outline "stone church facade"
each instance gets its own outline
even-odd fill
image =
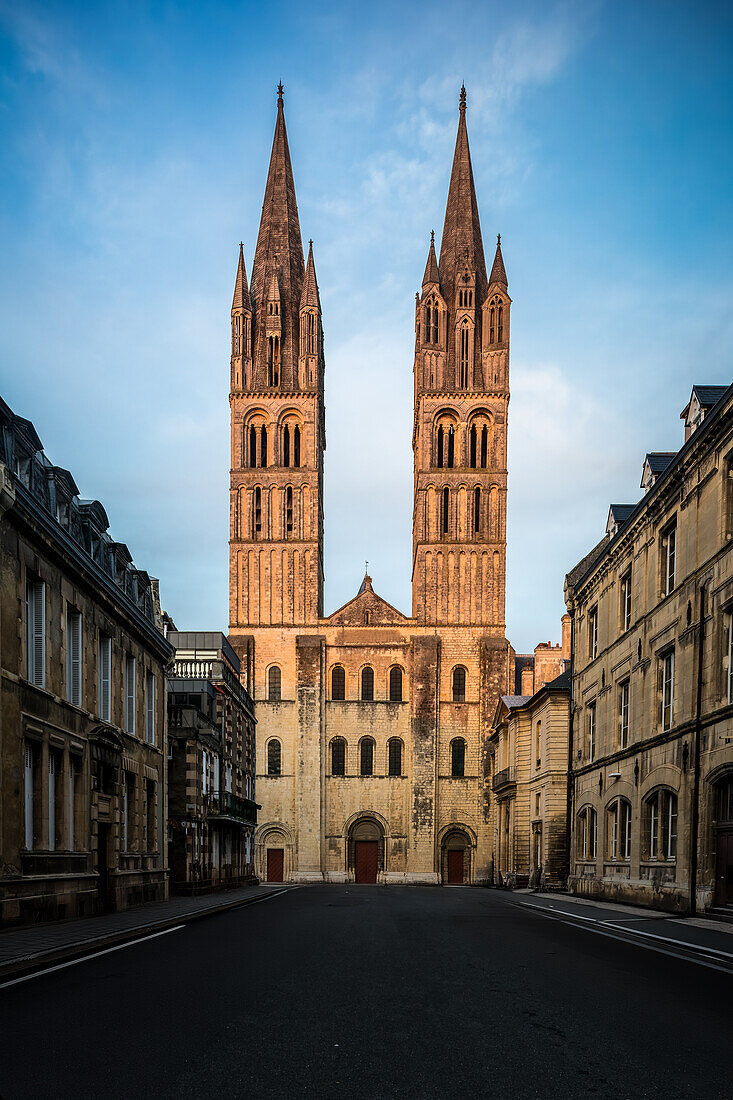
[[[486,883],[493,880],[493,831],[490,824],[488,739],[496,705],[514,674],[514,654],[505,637],[505,585],[510,301],[500,242],[487,275],[467,134],[465,90],[461,91],[459,122],[439,257],[431,239],[421,292],[416,297],[413,425],[414,489],[411,615],[400,612],[375,593],[368,575],[352,600],[329,615],[323,609],[323,468],[325,439],[323,326],[312,246],[304,259],[281,91],[256,251],[249,285],[241,246],[232,308],[231,425],[230,639],[242,660],[242,675],[255,700],[257,723],[257,792],[261,808],[256,839],[256,871],[262,879],[298,882],[345,881]]]

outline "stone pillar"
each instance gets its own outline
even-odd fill
[[[298,729],[297,738],[297,759],[295,765],[297,789],[295,798],[296,820],[295,848],[298,862],[292,878],[299,882],[323,882],[324,854],[324,806],[325,788],[324,779],[325,757],[324,702],[325,670],[324,665],[325,640],[322,636],[298,635],[296,639],[296,692]]]
[[[436,847],[437,747],[439,715],[438,687],[440,664],[440,639],[435,635],[411,636],[411,674],[409,678],[412,739],[412,799],[410,833],[406,882],[434,884],[439,882]]]
[[[479,640],[479,740],[481,789],[480,796],[480,818],[482,822],[478,837],[475,883],[491,883],[494,872],[492,857],[493,844],[491,810],[490,765],[488,741],[499,696],[508,692],[510,671],[509,664],[509,644],[505,637],[485,636]]]

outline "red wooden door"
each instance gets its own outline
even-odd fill
[[[357,883],[376,883],[378,868],[378,841],[355,841],[355,877]]]
[[[267,882],[284,882],[284,849],[277,849],[271,848],[267,850]]]
[[[464,852],[462,848],[457,850],[449,850],[447,853],[448,861],[448,884],[463,884],[464,878]]]
[[[716,884],[716,905],[733,906],[733,831],[719,831],[717,837]]]

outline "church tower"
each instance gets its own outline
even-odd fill
[[[241,244],[232,306],[230,407],[231,427],[230,516],[230,631],[235,635],[252,627],[315,624],[323,612],[323,456],[325,441],[323,333],[312,244],[305,265],[280,84],[278,91],[277,117],[250,288]]]
[[[416,296],[414,386],[413,618],[423,624],[480,625],[503,637],[505,626],[505,596],[508,373],[510,300],[499,238],[490,275],[487,276],[466,125],[466,92],[461,88],[458,130],[439,256],[438,260],[432,233],[421,293]]]

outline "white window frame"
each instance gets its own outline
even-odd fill
[[[629,742],[630,689],[630,679],[625,679],[619,686],[618,708],[619,710],[619,744],[622,749],[627,747]]]
[[[592,661],[597,657],[598,651],[598,608],[597,605],[589,611],[588,618],[588,626],[589,634],[588,638],[589,644],[589,656]]]
[[[27,658],[27,678],[29,682],[41,688],[45,688],[45,651],[46,647],[45,630],[45,582],[28,578],[26,585]]]
[[[663,559],[662,596],[669,595],[675,587],[676,573],[676,520],[667,527],[662,536]]]
[[[621,578],[621,620],[622,632],[627,632],[631,625],[631,569],[628,569]]]
[[[124,684],[124,707],[125,731],[134,736],[135,730],[136,658],[131,654],[126,652],[125,657]]]
[[[596,751],[596,723],[597,719],[596,712],[596,702],[591,702],[588,707],[588,757],[591,762],[595,759]]]
[[[156,682],[154,672],[148,671],[146,675],[146,740],[148,744],[155,745],[155,694]]]
[[[67,603],[66,622],[66,681],[67,701],[76,706],[81,706],[82,692],[82,615],[76,608]]]
[[[728,612],[727,645],[727,676],[726,674],[727,686],[726,697],[729,704],[733,702],[733,607]]]
[[[99,698],[98,705],[99,717],[104,721],[111,722],[111,674],[112,652],[112,639],[108,634],[100,633],[98,643]]]
[[[672,728],[674,721],[674,680],[675,650],[670,650],[661,658],[662,662],[662,729],[665,733]]]

